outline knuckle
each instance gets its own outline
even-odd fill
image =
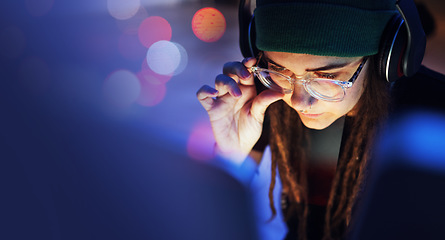
[[[224,74],[220,74],[218,75],[217,75],[215,79],[215,83],[216,85],[223,84],[226,82],[226,76]]]
[[[205,91],[206,87],[206,85],[202,86],[196,93],[197,98],[198,97],[202,95]]]
[[[205,85],[201,87],[196,93],[196,95],[199,100],[203,100],[204,99],[210,95],[211,95],[214,90],[213,88],[207,85]]]
[[[232,61],[230,62],[226,62],[223,66],[223,70],[228,69],[226,70],[231,69],[236,65],[237,62],[233,61]]]
[[[240,69],[243,65],[242,66],[241,62],[229,62],[225,64],[224,63],[223,72],[225,74],[238,74],[240,70]]]
[[[230,77],[224,74],[221,74],[217,75],[217,76],[215,80],[215,85],[230,85],[234,83],[235,81]]]

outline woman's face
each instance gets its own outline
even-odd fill
[[[317,99],[311,96],[304,88],[302,84],[295,84],[293,92],[285,95],[283,99],[288,105],[297,111],[304,125],[309,128],[318,130],[326,128],[339,118],[351,112],[358,101],[363,92],[364,80],[367,70],[367,64],[365,64],[361,73],[354,83],[351,88],[346,88],[346,94],[343,100],[339,102],[330,102]],[[331,74],[330,73],[337,75],[336,79],[346,81],[350,79],[357,69],[361,62],[362,57],[350,57],[352,58],[318,56],[305,54],[301,54],[281,52],[266,52],[263,53],[267,59],[282,68],[286,68],[296,75],[302,75],[310,70],[323,68],[326,69],[315,73]]]

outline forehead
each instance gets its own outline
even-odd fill
[[[316,68],[324,66],[331,64],[347,64],[358,61],[362,57],[344,57],[324,56],[320,56],[307,54],[303,54],[283,52],[275,52],[265,51],[264,56],[269,59],[278,64],[287,68],[303,67],[306,68]]]

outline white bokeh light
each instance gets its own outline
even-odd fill
[[[182,45],[178,43],[174,43],[178,49],[180,53],[180,61],[178,66],[175,70],[173,74],[174,75],[178,75],[184,71],[188,63],[188,55],[186,50]]]
[[[122,69],[114,72],[108,77],[104,83],[103,87],[103,91],[104,97],[108,104],[112,106],[120,108],[125,107],[129,107],[133,103],[134,103],[139,96],[141,88],[138,78],[135,74],[127,70]]]
[[[141,6],[140,0],[107,0],[107,7],[110,15],[119,20],[125,20],[130,18],[134,16],[138,11]]]
[[[181,61],[181,54],[176,44],[169,41],[162,40],[155,43],[148,49],[146,58],[148,66],[155,72],[162,75],[169,75],[174,73],[178,67]]]

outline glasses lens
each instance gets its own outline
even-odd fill
[[[326,100],[336,101],[344,99],[343,98],[345,93],[344,90],[341,85],[340,85],[334,81],[325,79],[312,79],[314,80],[308,82],[306,86],[307,88],[320,98]]]
[[[286,76],[272,71],[263,70],[257,73],[259,79],[265,86],[277,91],[284,93],[288,93],[292,92],[292,85],[291,83]]]

